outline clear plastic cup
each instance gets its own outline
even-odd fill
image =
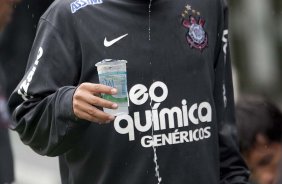
[[[102,98],[113,102],[118,104],[118,108],[117,109],[113,109],[103,108],[104,112],[108,113],[112,115],[116,116],[124,114],[128,114],[128,100],[127,83],[126,60],[105,59],[100,62],[96,63],[97,71],[98,71],[99,79],[100,84],[102,84],[116,88],[118,91],[117,95],[102,94]]]

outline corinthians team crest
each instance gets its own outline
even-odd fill
[[[186,35],[186,39],[191,48],[195,48],[201,50],[201,51],[208,46],[208,38],[207,34],[204,29],[205,21],[202,17],[198,17],[200,16],[200,12],[195,11],[197,10],[192,10],[190,5],[186,5],[185,9],[182,14],[183,19],[182,21],[182,25],[189,30],[187,31]],[[192,15],[190,15],[189,14],[190,9],[192,13]],[[186,15],[188,15],[188,19],[187,20]]]

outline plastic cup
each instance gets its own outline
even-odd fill
[[[113,109],[103,108],[103,111],[112,115],[116,116],[126,114],[128,114],[128,100],[127,83],[126,60],[121,60],[105,59],[100,62],[96,63],[99,79],[100,84],[102,84],[116,88],[119,92],[115,95],[106,94],[102,94],[102,98],[113,102],[118,104],[118,108],[117,109]]]

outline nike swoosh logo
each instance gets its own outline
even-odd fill
[[[104,46],[107,47],[112,46],[112,45],[120,40],[128,35],[128,33],[126,34],[121,36],[110,41],[109,42],[105,36],[104,42]]]

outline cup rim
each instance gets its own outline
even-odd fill
[[[122,64],[126,64],[127,62],[126,60],[112,59],[105,59],[95,64],[96,67],[101,66],[109,66]]]

